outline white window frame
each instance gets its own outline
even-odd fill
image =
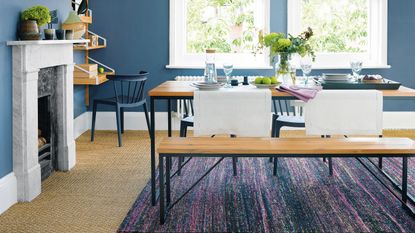
[[[185,0],[169,0],[170,7],[169,52],[169,64],[165,68],[178,69],[200,69],[204,68],[205,57],[205,53],[195,54],[189,54],[186,50],[186,7]],[[269,54],[263,53],[254,55],[253,53],[217,53],[215,59],[218,67],[221,68],[223,62],[232,62],[235,69],[271,69],[269,57]],[[259,10],[263,9],[264,11],[260,24],[264,25],[263,28],[264,33],[269,33],[270,23],[270,0],[262,0],[263,2],[256,8]]]
[[[350,61],[357,58],[362,60],[364,68],[391,68],[388,64],[387,57],[388,48],[387,44],[388,32],[388,0],[369,0],[369,14],[368,16],[369,30],[368,34],[369,40],[368,52],[364,53],[317,53],[314,69],[346,69],[350,68]],[[299,34],[304,28],[301,24],[301,4],[302,0],[289,0],[287,3],[287,25],[288,33],[295,35]],[[308,26],[312,27],[312,25],[303,25]]]

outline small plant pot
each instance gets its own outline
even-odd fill
[[[66,40],[73,40],[74,38],[74,34],[73,30],[65,30],[65,36]]]
[[[65,32],[66,34],[65,30],[59,29],[57,29],[56,32],[56,38],[59,40],[65,40],[66,36],[65,38]]]
[[[55,29],[44,29],[45,39],[48,40],[54,40],[55,38]]]
[[[40,40],[41,38],[41,34],[40,36],[38,25],[36,21],[34,20],[22,20],[20,24],[19,35],[19,39],[24,40]]]

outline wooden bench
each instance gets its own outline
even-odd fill
[[[218,164],[226,157],[273,157],[276,166],[277,158],[297,157],[305,158],[327,157],[329,160],[333,158],[360,157],[401,157],[403,162],[402,177],[401,198],[394,194],[402,203],[408,209],[413,213],[412,209],[407,204],[408,197],[407,188],[408,158],[415,156],[415,142],[407,138],[230,138],[226,137],[222,138],[213,138],[192,137],[188,138],[170,138],[164,139],[158,147],[160,170],[159,178],[160,186],[160,224],[165,223],[166,210],[170,209],[179,201],[204,177]],[[166,160],[166,168],[171,167],[171,157],[217,157],[221,158],[218,162],[181,196],[178,200],[171,204],[170,169],[165,169],[164,162]],[[329,166],[330,174],[332,174],[332,167]],[[278,167],[274,166],[274,170]],[[393,192],[387,187],[389,191]]]

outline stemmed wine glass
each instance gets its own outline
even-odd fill
[[[312,68],[312,58],[309,56],[304,56],[306,57],[302,57],[300,61],[300,65],[303,73],[304,79],[304,85],[306,85],[308,84],[309,76],[310,72],[311,74]]]
[[[352,60],[350,63],[353,74],[353,76],[356,81],[360,81],[360,73],[362,69],[363,63],[361,60]]]
[[[223,64],[223,68],[226,78],[226,86],[224,87],[233,87],[230,84],[230,78],[233,71],[233,64],[231,63],[225,63]]]

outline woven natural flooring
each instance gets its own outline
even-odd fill
[[[81,136],[77,141],[77,166],[71,171],[66,173],[62,172],[55,172],[49,179],[42,183],[42,194],[30,203],[18,203],[0,216],[0,232],[115,232],[127,214],[133,203],[148,181],[150,176],[149,167],[149,140],[146,131],[128,131],[123,135],[124,147],[120,148],[116,146],[117,141],[115,132],[98,131],[95,143],[89,143],[89,132]],[[397,130],[395,131],[386,131],[385,136],[395,136],[415,138],[415,131],[409,130]],[[286,131],[282,136],[302,136],[304,132],[294,131]],[[167,134],[160,132],[158,138],[162,138]]]

